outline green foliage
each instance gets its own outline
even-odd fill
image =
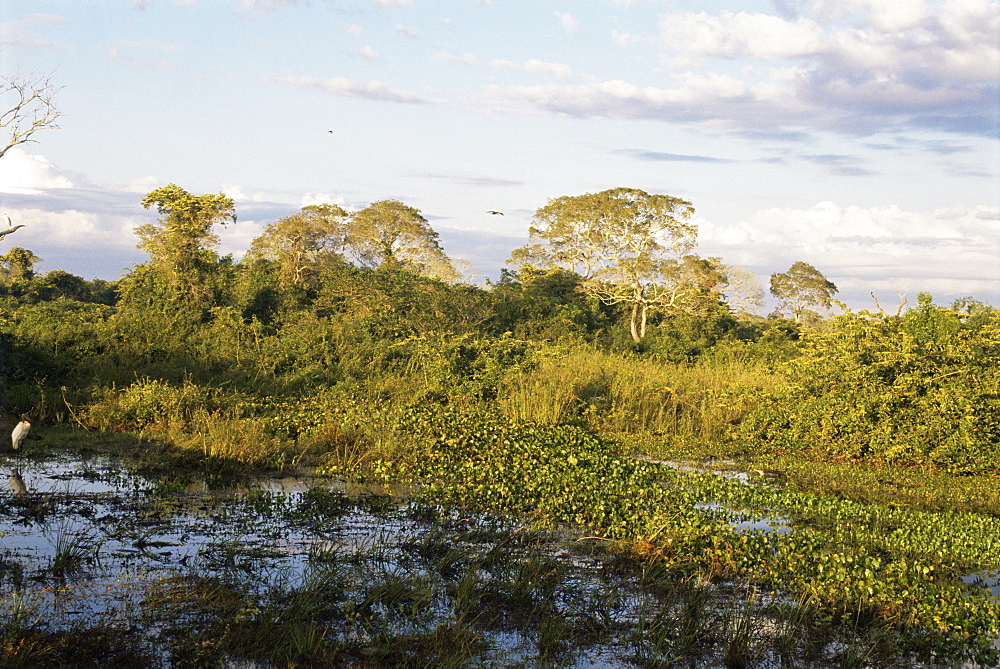
[[[606,305],[594,296],[587,295],[582,288],[582,277],[574,272],[559,268],[543,270],[524,266],[516,275],[503,269],[501,281],[491,288],[492,314],[487,326],[495,333],[511,332],[515,337],[546,340],[577,339],[592,340],[596,334],[614,322],[615,307]]]
[[[29,250],[21,247],[12,247],[8,252],[0,257],[0,281],[9,286],[16,283],[27,281],[35,277],[34,266],[41,259]]]
[[[507,375],[498,405],[510,418],[552,424],[573,422],[584,425],[599,433],[619,435],[656,434],[657,448],[667,450],[672,444],[718,439],[749,410],[764,389],[772,390],[778,379],[764,366],[738,354],[739,348],[733,348],[728,356],[718,353],[714,359],[692,364],[672,364],[633,355],[606,353],[584,346],[566,348],[546,347],[535,352],[532,365]]]
[[[211,230],[214,223],[237,219],[232,199],[222,194],[194,196],[173,183],[149,192],[140,203],[146,208],[154,206],[163,217],[157,224],[144,224],[134,230],[140,239],[139,247],[149,253],[151,266],[159,276],[166,291],[157,296],[167,302],[180,300],[204,303],[211,293],[211,274],[217,258],[211,250],[219,241]]]
[[[512,253],[512,261],[527,267],[560,268],[581,274],[581,288],[610,305],[623,304],[632,309],[629,323],[631,336],[636,344],[644,340],[649,315],[658,311],[698,312],[719,299],[718,288],[726,282],[718,259],[703,259],[691,253],[697,234],[695,226],[687,221],[695,211],[689,202],[666,195],[651,195],[637,189],[615,188],[598,193],[554,198],[534,215],[535,224],[528,230],[532,243]]]
[[[1000,314],[991,310],[971,317],[932,305],[928,295],[921,295],[920,305],[900,318],[854,312],[841,317],[833,332],[807,334],[801,355],[786,365],[787,386],[769,396],[766,403],[745,420],[736,438],[750,440],[765,447],[810,452],[816,457],[866,460],[943,468],[955,472],[1000,472],[1000,416],[995,409],[1000,393],[1000,373],[995,363],[1000,355]]]
[[[9,382],[34,382],[47,379],[57,385],[69,384],[76,385],[86,383],[93,369],[88,363],[94,356],[99,355],[105,344],[101,333],[114,312],[112,307],[62,298],[37,304],[28,304],[12,298],[0,298],[0,331],[6,335],[8,342],[6,376]]]
[[[105,391],[88,409],[82,417],[88,425],[103,430],[145,430],[154,429],[165,430],[170,423],[189,423],[197,413],[218,408],[217,394],[208,389],[199,387],[188,381],[179,386],[174,386],[159,380],[145,379],[136,382],[124,389]]]
[[[787,272],[772,274],[770,280],[770,292],[779,299],[778,310],[790,312],[793,316],[795,321],[799,322],[808,317],[817,317],[807,308],[811,306],[821,306],[828,309],[831,305],[833,296],[838,292],[837,287],[812,265],[801,261],[796,261]]]
[[[455,281],[459,275],[451,261],[440,247],[438,233],[434,231],[419,211],[396,200],[384,200],[373,203],[352,215],[347,227],[346,244],[351,254],[365,267],[405,268],[424,276],[437,278],[447,281]]]

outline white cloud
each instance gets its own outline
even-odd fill
[[[554,77],[560,79],[568,79],[572,77],[573,73],[572,68],[565,64],[555,63],[534,59],[530,59],[521,64],[505,59],[494,59],[491,63],[492,66],[500,69],[509,69],[537,75]]]
[[[419,34],[417,29],[407,26],[398,23],[395,27],[396,32],[407,37],[414,38]]]
[[[271,195],[260,192],[247,193],[241,186],[234,184],[223,184],[221,188],[221,192],[235,201],[247,203],[251,202],[256,203],[268,202],[271,199]]]
[[[147,221],[142,215],[124,215],[112,212],[83,211],[73,208],[51,211],[30,207],[13,207],[4,213],[10,216],[15,222],[27,226],[6,240],[32,250],[44,260],[50,260],[55,250],[61,251],[67,249],[81,250],[100,249],[101,253],[125,252],[130,253],[134,251],[137,240],[133,233],[134,228]],[[121,267],[110,268],[110,276],[119,277]]]
[[[860,15],[864,24],[885,32],[896,32],[909,29],[917,25],[929,15],[929,10],[924,0],[815,0],[814,5],[817,14],[824,19],[835,20],[855,15]]]
[[[300,207],[304,207],[314,205],[333,204],[342,206],[346,203],[342,196],[335,196],[329,193],[307,193],[302,196],[301,200]]]
[[[117,61],[121,61],[134,68],[139,69],[153,68],[163,70],[171,68],[173,64],[169,59],[160,57],[153,58],[142,55],[136,55],[123,50],[113,45],[106,45],[106,52],[111,59]]]
[[[240,186],[233,184],[223,184],[221,190],[224,194],[235,201],[243,201],[251,199],[243,190]]]
[[[784,271],[795,261],[802,260],[815,266],[838,285],[842,294],[858,308],[872,290],[890,297],[896,288],[917,292],[929,292],[946,301],[964,295],[1000,295],[1000,276],[995,259],[1000,256],[1000,207],[985,205],[973,207],[952,206],[924,212],[906,210],[896,205],[874,207],[844,206],[829,202],[821,202],[808,209],[774,208],[759,211],[747,220],[729,225],[719,225],[705,220],[699,221],[699,245],[705,254],[722,256],[737,263],[755,268],[767,274]]]
[[[555,11],[554,14],[558,19],[563,30],[566,32],[571,34],[575,32],[579,29],[579,24],[575,18],[571,14]]]
[[[381,60],[381,56],[375,49],[368,45],[366,45],[357,51],[356,55],[362,58],[370,60]]]
[[[247,16],[259,17],[275,11],[279,11],[295,4],[298,0],[242,0],[240,15]]]
[[[157,177],[153,176],[145,176],[132,180],[125,188],[126,192],[141,193],[145,194],[163,185],[163,181]]]
[[[572,68],[564,64],[548,62],[536,59],[530,59],[524,63],[524,70],[529,73],[550,76],[561,79],[566,79],[571,77],[573,73]]]
[[[361,82],[338,77],[323,79],[301,76],[289,76],[273,77],[265,76],[262,80],[266,83],[275,83],[287,85],[299,89],[314,89],[334,95],[380,101],[414,104],[425,103],[427,100],[407,92],[394,89],[382,82],[378,81]]]
[[[349,34],[356,36],[360,36],[366,32],[363,27],[356,24],[352,24],[345,29]]]
[[[374,0],[374,4],[380,7],[399,7],[411,4],[412,0]]]
[[[43,38],[31,29],[33,28],[69,22],[67,18],[50,14],[28,13],[18,20],[0,23],[0,45],[31,50],[54,49],[56,44]]]
[[[675,121],[711,122],[746,131],[819,130],[866,135],[917,128],[991,137],[996,137],[996,76],[1000,69],[1000,12],[986,0],[965,0],[929,5],[920,0],[850,0],[846,3],[818,0],[811,6],[799,2],[800,12],[785,12],[792,18],[760,13],[669,13],[661,18],[662,69],[667,81],[640,84],[616,79],[573,86],[491,87],[486,93],[522,102],[549,112],[596,118],[641,118]],[[527,66],[497,59],[493,66],[529,71]],[[551,69],[548,74],[568,79],[569,68],[561,72]],[[730,61],[743,61],[743,67],[736,70]]]
[[[617,30],[612,30],[612,39],[616,46],[623,47],[636,43],[642,42],[645,38],[639,35]]]
[[[718,16],[710,16],[703,11],[696,14],[689,13],[669,15],[662,20],[661,26],[664,41],[691,53],[732,58],[748,57],[754,59],[781,59],[816,53],[826,48],[826,38],[822,28],[812,20],[801,18],[794,21],[789,21],[773,15],[723,12]]]
[[[477,61],[476,55],[467,52],[461,55],[453,54],[442,50],[436,52],[433,57],[435,61],[450,63],[457,63],[470,65],[474,65]]]
[[[8,150],[0,161],[0,192],[13,193],[36,193],[46,189],[57,188],[73,188],[74,184],[43,156],[30,154],[17,146]]]

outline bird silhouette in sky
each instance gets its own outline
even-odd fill
[[[485,212],[492,215],[504,215],[503,212],[494,210],[488,210],[490,211]]]

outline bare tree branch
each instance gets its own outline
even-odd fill
[[[37,131],[49,128],[55,129],[60,127],[55,123],[60,114],[55,104],[55,96],[58,91],[47,77],[18,73],[0,78],[0,111],[0,123],[0,127],[8,138],[0,150],[0,158],[10,149],[26,142],[35,141],[32,137]]]

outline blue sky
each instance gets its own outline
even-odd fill
[[[420,209],[440,235],[447,254],[468,261],[474,282],[497,277],[512,249],[524,244],[532,213],[552,198],[625,186],[681,197],[694,203],[700,252],[752,270],[766,287],[768,276],[804,259],[826,273],[852,307],[869,308],[873,290],[884,306],[896,304],[896,292],[931,292],[939,303],[967,295],[1000,306],[1000,3],[983,0],[780,0],[736,3],[672,0],[167,0],[107,1],[4,0],[0,5],[0,67],[5,75],[21,72],[49,76],[59,90],[60,126],[0,158],[0,211],[28,226],[3,241],[30,249],[43,259],[38,270],[63,269],[88,278],[114,279],[143,258],[131,230],[156,215],[139,207],[143,193],[172,182],[194,193],[226,193],[236,200],[238,221],[222,230],[221,252],[240,256],[266,225],[310,202],[337,202],[352,210],[389,197]]]

